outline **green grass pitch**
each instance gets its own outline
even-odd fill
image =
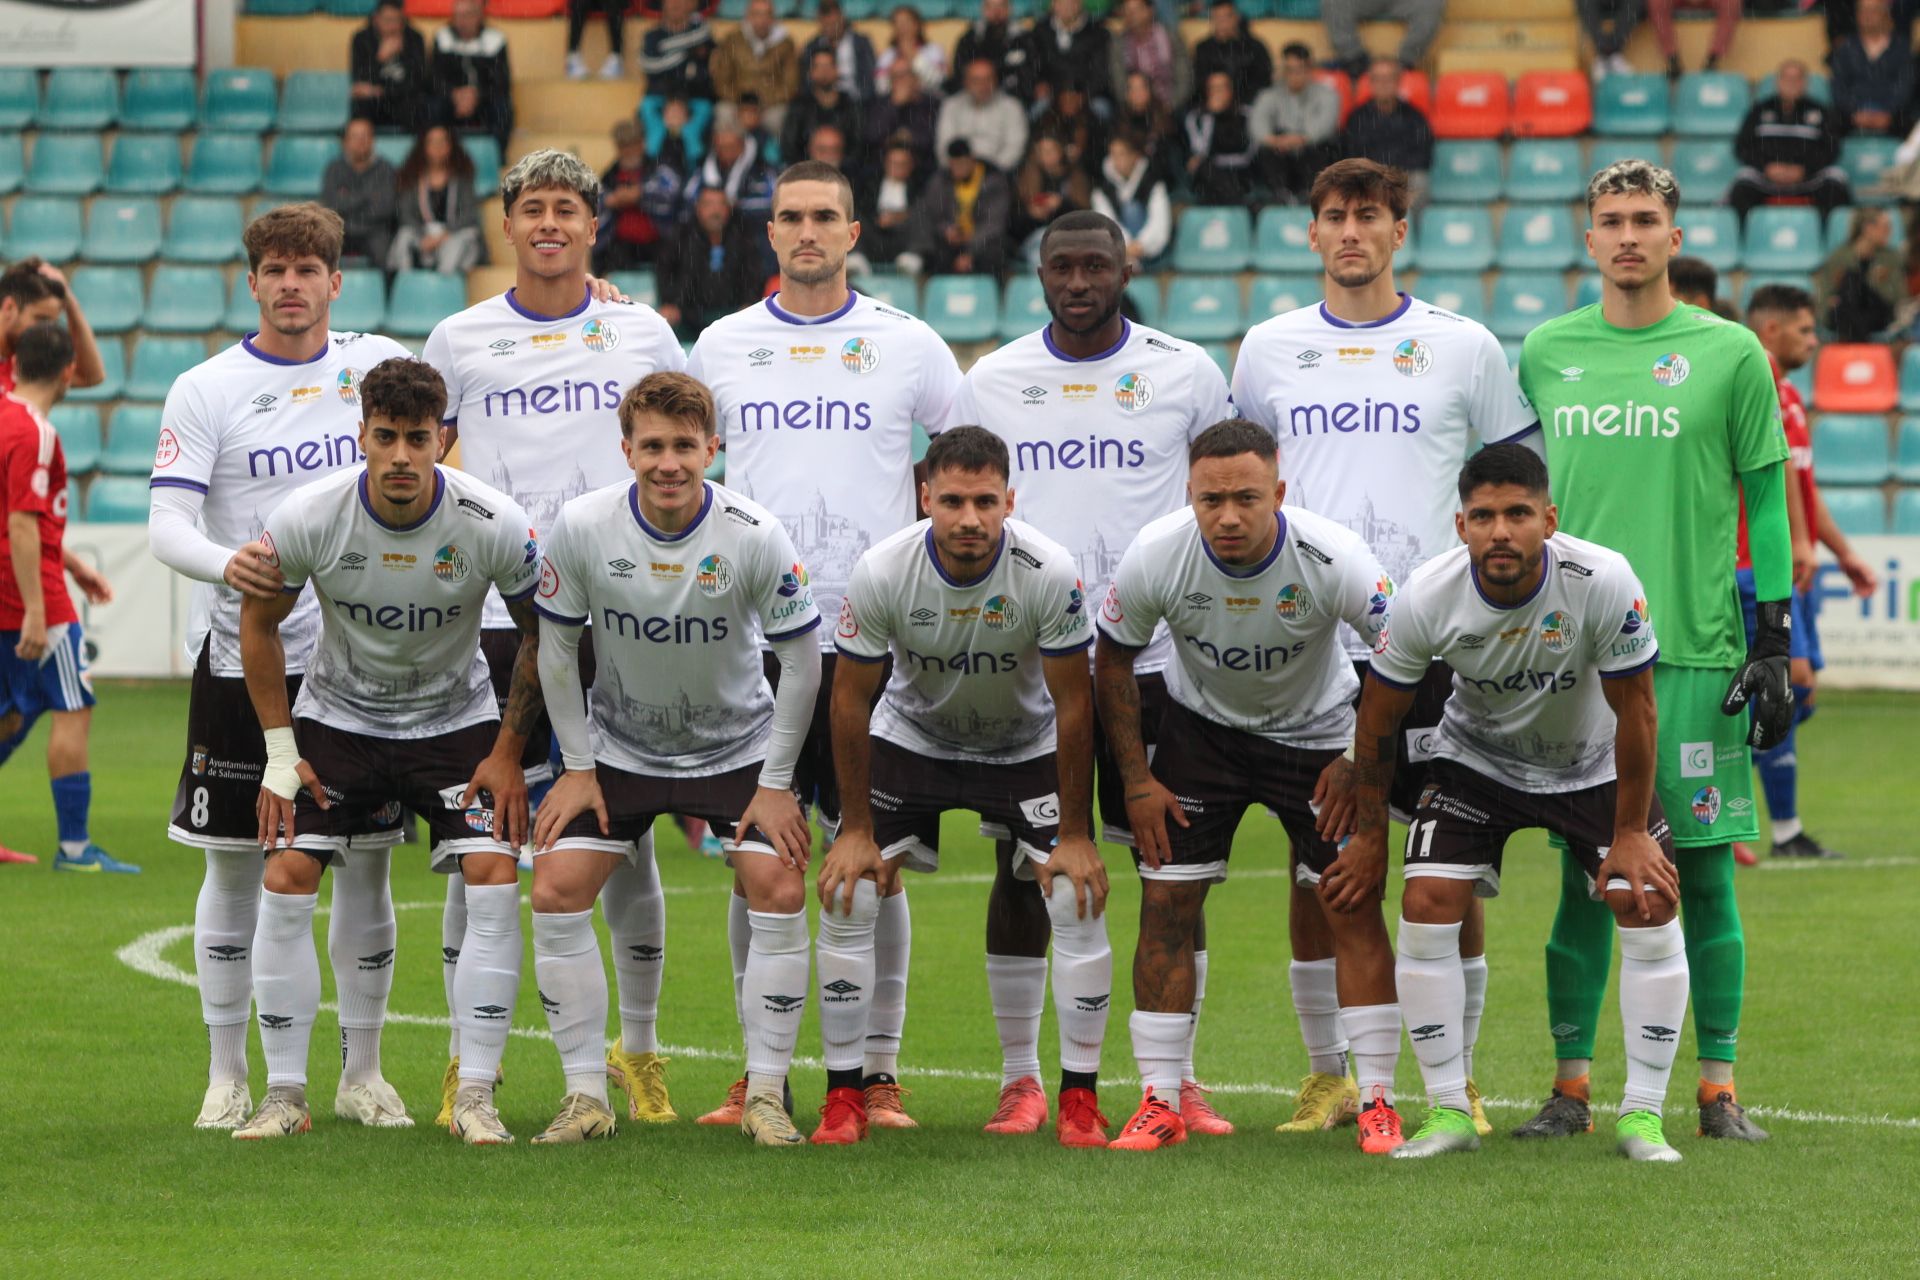
[[[204,1087],[205,1044],[193,991],[155,971],[191,972],[190,931],[201,857],[161,835],[181,752],[185,685],[103,683],[94,736],[95,838],[147,870],[141,878],[59,876],[42,866],[1,868],[0,1269],[7,1275],[942,1275],[1879,1276],[1920,1274],[1913,1190],[1920,1154],[1915,1047],[1920,1044],[1913,920],[1920,864],[1905,803],[1920,745],[1920,701],[1888,695],[1822,695],[1823,711],[1802,733],[1804,809],[1815,831],[1852,855],[1844,865],[1766,866],[1740,876],[1750,955],[1740,1090],[1775,1136],[1761,1147],[1710,1145],[1693,1137],[1691,1031],[1683,1044],[1666,1126],[1685,1164],[1633,1167],[1612,1155],[1610,1133],[1538,1146],[1496,1137],[1477,1155],[1407,1165],[1361,1157],[1348,1130],[1308,1138],[1275,1136],[1305,1063],[1288,997],[1284,852],[1275,823],[1249,816],[1226,884],[1210,902],[1211,984],[1200,1037],[1199,1068],[1240,1133],[1148,1156],[1059,1150],[1048,1138],[988,1139],[978,1129],[995,1102],[998,1059],[981,958],[987,848],[958,817],[947,824],[946,873],[910,879],[915,938],[902,1076],[920,1132],[881,1133],[858,1149],[758,1151],[730,1130],[625,1126],[611,1143],[547,1151],[524,1143],[556,1109],[561,1079],[533,989],[530,948],[500,1104],[519,1145],[474,1151],[423,1125],[433,1114],[445,1052],[437,925],[442,886],[417,845],[395,855],[400,945],[384,1068],[424,1127],[376,1134],[332,1120],[335,1022],[323,1011],[314,1038],[315,1131],[303,1139],[254,1147],[189,1128]],[[724,933],[726,872],[662,830],[669,947],[661,1023],[676,1106],[688,1117],[718,1103],[739,1062]],[[1541,957],[1558,883],[1543,837],[1516,839],[1490,919],[1492,978],[1475,1073],[1502,1131],[1528,1114],[1550,1078]],[[1126,1019],[1138,883],[1110,846],[1117,981],[1104,1110],[1118,1124],[1135,1105]],[[0,774],[0,839],[47,856],[54,845],[40,731]],[[1618,1018],[1610,998],[1595,1071],[1597,1098],[1616,1099],[1623,1076]],[[1424,1112],[1415,1063],[1404,1053],[1398,1081],[1410,1129]],[[819,1104],[823,1075],[811,1056],[793,1075],[803,1112]],[[799,1047],[817,1055],[817,1027],[810,1013]],[[1041,1052],[1051,1062],[1056,1042],[1049,1010]]]

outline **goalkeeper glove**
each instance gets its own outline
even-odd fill
[[[1751,707],[1751,724],[1747,739],[1750,746],[1765,751],[1781,742],[1794,725],[1794,700],[1790,684],[1790,657],[1791,615],[1788,601],[1776,601],[1757,604],[1755,637],[1750,652],[1732,680],[1722,704],[1723,715],[1734,716]]]

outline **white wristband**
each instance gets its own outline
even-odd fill
[[[292,727],[264,729],[267,758],[262,777],[261,787],[284,799],[292,799],[299,790],[301,785],[297,770],[300,756]]]
[[[1350,763],[1356,763],[1356,756],[1355,747],[1350,743],[1343,755],[1343,759]]]

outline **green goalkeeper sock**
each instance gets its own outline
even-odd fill
[[[1681,917],[1690,972],[1690,984],[1698,1052],[1700,1058],[1733,1062],[1743,1001],[1745,947],[1734,887],[1734,863],[1730,844],[1679,849],[1676,854],[1681,892]]]
[[[1549,1017],[1557,1058],[1591,1059],[1610,967],[1615,921],[1608,904],[1591,899],[1587,874],[1573,857],[1562,848],[1562,894],[1546,951]]]

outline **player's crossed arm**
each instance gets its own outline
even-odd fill
[[[854,892],[860,879],[873,879],[883,892],[891,886],[894,870],[885,862],[875,839],[870,792],[870,711],[880,687],[884,666],[880,660],[859,658],[842,648],[836,665],[830,703],[831,742],[842,807],[840,830],[823,861],[817,880],[817,893],[824,909],[835,910],[850,914]]]
[[[1355,734],[1353,772],[1354,793],[1353,834],[1321,879],[1318,889],[1325,905],[1346,914],[1368,907],[1382,897],[1386,873],[1386,843],[1389,821],[1387,799],[1395,764],[1395,744],[1399,726],[1414,703],[1415,686],[1399,687],[1371,674],[1364,681]],[[1323,838],[1331,826],[1330,805],[1319,818]]]

